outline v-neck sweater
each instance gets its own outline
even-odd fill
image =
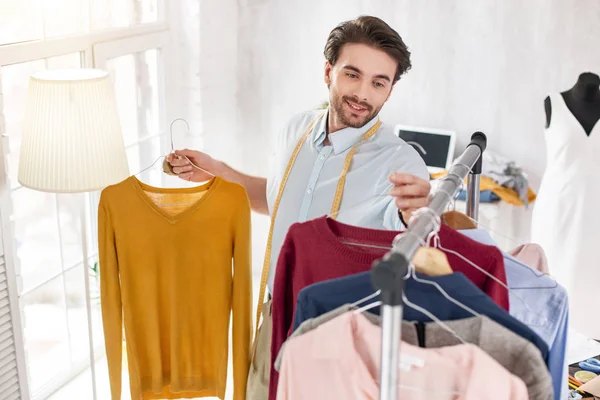
[[[98,223],[101,307],[112,399],[120,400],[124,325],[131,396],[132,400],[214,397],[224,398],[227,378],[229,320],[233,312],[232,342],[233,352],[234,400],[244,400],[252,337],[252,310],[250,220],[249,200],[243,187],[217,177],[198,187],[165,189],[148,186],[133,176],[102,190],[98,211]],[[162,194],[187,207],[177,214],[167,211],[171,205],[158,206],[150,199]]]
[[[325,217],[321,217],[309,221],[292,225],[289,230],[278,258],[273,297],[272,315],[271,370],[269,385],[269,400],[275,400],[277,392],[278,373],[274,368],[274,363],[282,345],[292,332],[295,309],[298,293],[305,287],[318,282],[339,278],[349,275],[369,271],[372,267],[373,262],[381,258],[391,247],[393,240],[401,232],[366,228],[350,225]],[[462,273],[504,310],[508,310],[508,291],[496,281],[478,270],[469,263],[447,250],[460,254],[506,285],[506,276],[503,256],[498,248],[480,243],[442,224],[439,233],[440,244],[443,248],[453,271]],[[384,248],[349,245],[345,242],[379,246]]]

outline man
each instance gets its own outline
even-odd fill
[[[408,221],[413,211],[427,204],[430,188],[428,172],[424,162],[413,148],[395,135],[391,126],[381,125],[378,114],[390,96],[395,84],[411,66],[409,52],[398,33],[377,17],[363,16],[355,20],[342,23],[331,31],[324,49],[325,60],[324,80],[329,89],[329,106],[327,110],[319,110],[300,113],[291,119],[277,138],[271,173],[268,178],[248,176],[201,152],[189,150],[176,151],[169,161],[180,178],[196,182],[206,181],[212,176],[192,166],[182,155],[210,173],[240,184],[246,188],[254,212],[271,215],[271,227],[263,277],[268,277],[268,286],[272,294],[276,263],[280,248],[290,225],[327,214],[345,223],[370,228],[398,230]],[[265,383],[268,387],[270,324],[270,301],[263,306],[262,323],[255,341],[255,352],[250,373],[247,399],[266,399]]]

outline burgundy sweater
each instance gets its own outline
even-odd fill
[[[392,241],[399,232],[362,228],[341,223],[326,217],[322,217],[305,222],[293,224],[289,229],[281,249],[276,268],[273,293],[272,314],[271,369],[269,391],[269,400],[276,400],[278,373],[273,366],[282,345],[291,334],[293,323],[297,296],[301,289],[312,284],[370,270],[373,262],[385,254],[387,250],[347,245],[342,242],[351,242],[391,247]],[[501,281],[506,285],[506,277],[502,253],[495,247],[479,243],[442,224],[439,234],[441,246],[459,253]],[[452,270],[462,273],[503,308],[508,311],[509,299],[507,290],[495,281],[459,257],[445,252]]]

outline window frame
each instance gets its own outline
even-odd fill
[[[159,49],[159,121],[160,131],[156,134],[146,136],[126,146],[130,148],[161,136],[160,147],[163,151],[169,144],[168,132],[165,128],[169,113],[167,100],[174,97],[170,94],[175,88],[167,86],[169,78],[170,56],[172,49],[168,9],[176,4],[169,4],[169,8],[165,0],[158,0],[158,22],[146,23],[135,26],[103,29],[75,35],[0,45],[0,75],[2,67],[80,52],[82,60],[81,68],[104,68],[107,59],[150,49]],[[11,182],[6,169],[7,155],[10,150],[9,134],[6,130],[3,108],[3,92],[0,81],[0,207],[0,247],[4,252],[6,269],[10,279],[8,283],[10,296],[19,375],[23,399],[44,399],[50,396],[90,367],[89,362],[74,366],[66,376],[58,376],[35,393],[31,392],[29,385],[27,360],[23,327],[24,316],[21,298],[20,272],[16,260],[12,198],[12,192],[20,188],[11,188]],[[97,243],[97,228],[95,218],[100,192],[85,193],[86,204],[92,221],[87,220],[88,231],[92,236],[88,240],[94,247]],[[104,344],[93,348],[96,364],[104,352]],[[88,251],[88,260],[96,259],[98,253],[97,248],[91,247]],[[61,272],[62,277],[73,268],[69,268]],[[90,293],[86,290],[86,296],[90,298]],[[132,175],[138,171],[131,171]]]
[[[160,22],[149,23],[138,26],[123,28],[113,28],[65,37],[52,38],[45,40],[40,40],[4,45],[0,45],[0,66],[4,66],[22,63],[78,52],[85,52],[85,60],[84,67],[91,68],[94,66],[93,54],[93,47],[98,44],[112,42],[117,40],[139,36],[143,37],[150,34],[169,31],[169,26],[166,19]]]
[[[110,59],[148,50],[158,49],[158,67],[160,71],[164,71],[164,74],[158,74],[159,125],[162,127],[166,126],[167,117],[169,113],[167,109],[167,99],[170,98],[167,83],[169,71],[168,72],[169,65],[168,61],[170,53],[171,37],[168,31],[150,33],[144,36],[139,36],[119,38],[109,42],[98,43],[93,46],[94,64],[95,68],[106,69],[106,64]],[[126,144],[125,148],[128,150],[143,143],[159,137],[161,137],[160,144],[163,151],[170,141],[168,136],[169,132],[161,130],[160,132],[154,134],[142,136],[137,140]],[[139,171],[130,171],[131,174],[135,174]]]

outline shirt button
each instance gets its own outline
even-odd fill
[[[322,154],[319,158],[321,159],[319,160],[324,160],[325,158],[324,154],[323,156]]]
[[[312,193],[312,189],[310,187],[308,190],[307,188],[307,193],[310,194]]]

